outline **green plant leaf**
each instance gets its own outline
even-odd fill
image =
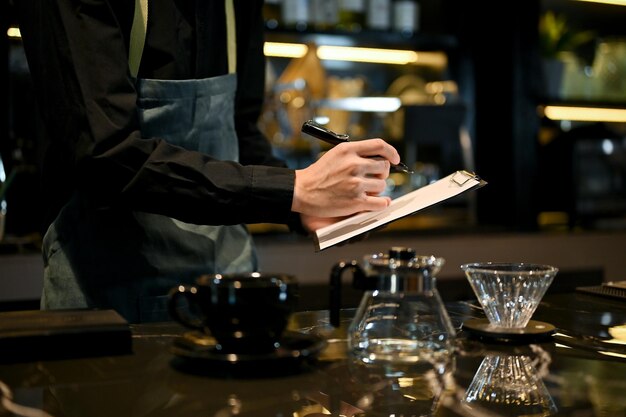
[[[539,44],[542,55],[549,58],[554,58],[561,52],[572,51],[591,41],[595,36],[594,31],[577,31],[570,27],[564,15],[558,15],[552,11],[547,11],[540,17],[539,26]]]

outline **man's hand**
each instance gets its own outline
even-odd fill
[[[303,224],[312,230],[337,221],[341,218],[358,212],[384,210],[391,201],[389,197],[379,195],[385,190],[390,164],[400,163],[400,156],[394,148],[381,139],[370,139],[339,144],[327,152],[317,161],[307,168],[296,171],[296,176],[292,206],[292,211],[303,214]]]

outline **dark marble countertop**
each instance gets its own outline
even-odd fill
[[[384,416],[588,416],[626,416],[626,301],[575,292],[547,295],[532,318],[556,325],[556,334],[533,343],[505,342],[468,337],[461,324],[468,319],[484,317],[475,301],[446,303],[453,324],[458,328],[457,350],[444,370],[434,375],[432,369],[406,366],[400,368],[367,366],[346,354],[345,329],[355,311],[343,310],[342,326],[336,329],[329,326],[327,311],[296,312],[291,318],[289,334],[310,335],[291,346],[291,352],[265,359],[243,358],[232,363],[211,357],[194,358],[175,350],[176,344],[191,334],[174,323],[132,325],[132,354],[17,363],[0,364],[1,416],[155,416],[259,417]]]

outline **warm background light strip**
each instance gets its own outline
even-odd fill
[[[430,66],[444,68],[447,64],[447,58],[445,54],[440,52],[418,52],[407,50],[402,50],[371,48],[336,46],[323,45],[318,47],[317,56],[323,60],[334,60],[356,62],[404,65],[408,64]],[[264,52],[266,56],[276,57],[295,58],[303,56],[308,50],[305,44],[291,43],[266,42],[264,48]]]
[[[308,47],[303,44],[291,43],[269,42],[265,42],[264,47],[264,52],[265,56],[272,57],[297,58],[304,56],[308,52]]]
[[[626,6],[626,0],[577,0],[580,1],[595,3],[598,3],[614,5]]]
[[[579,121],[600,122],[626,122],[626,109],[599,108],[591,107],[548,106],[547,106],[543,110],[545,115],[548,119],[555,120]]]
[[[9,38],[21,38],[21,33],[19,28],[15,27],[9,27],[7,30],[7,34]]]
[[[369,62],[378,63],[397,64],[404,65],[417,62],[418,54],[413,51],[355,47],[331,46],[319,46],[317,54],[319,58],[325,60],[334,60],[356,62]]]

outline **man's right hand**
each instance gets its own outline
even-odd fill
[[[329,150],[317,161],[305,169],[296,170],[296,175],[292,211],[319,218],[339,218],[365,211],[379,211],[387,207],[391,201],[389,197],[379,195],[385,190],[390,164],[400,163],[400,157],[396,149],[381,139],[369,139],[340,144]]]

